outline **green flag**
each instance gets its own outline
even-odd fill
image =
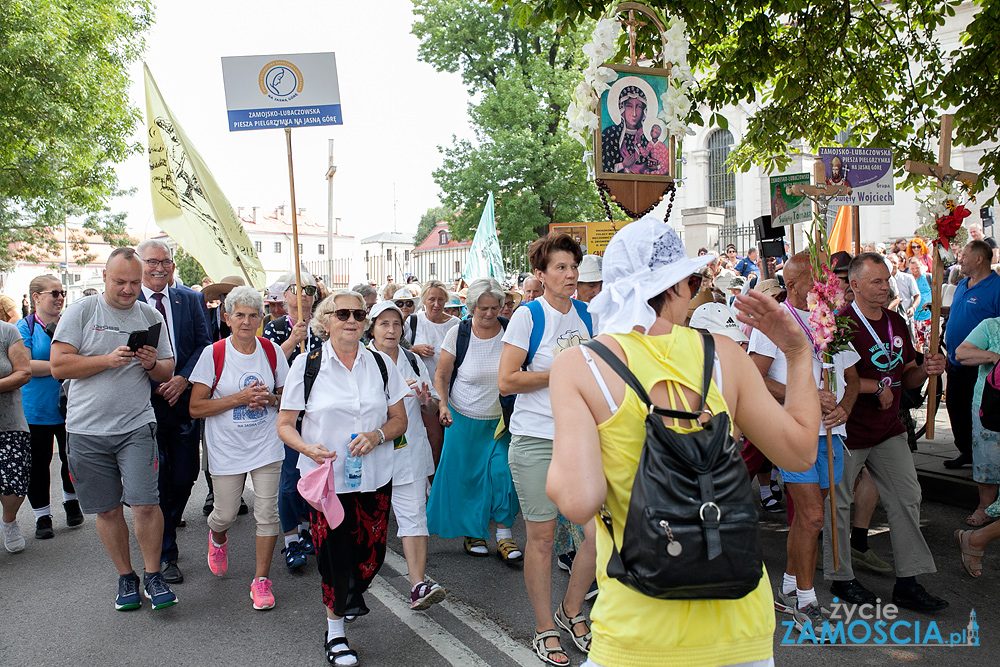
[[[493,195],[490,193],[482,214],[479,223],[462,276],[466,283],[471,283],[475,278],[491,277],[502,284],[505,278],[505,273],[495,224]]]

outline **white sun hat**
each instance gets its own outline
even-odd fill
[[[646,302],[711,263],[713,257],[709,255],[689,258],[679,237],[671,226],[652,216],[647,216],[626,226],[615,234],[605,250],[602,268],[604,282],[602,291],[590,302],[588,310],[599,318],[601,333],[629,333],[637,325],[648,331],[658,316]]]
[[[603,281],[601,257],[594,255],[584,255],[579,267],[579,271],[578,282],[591,283]]]

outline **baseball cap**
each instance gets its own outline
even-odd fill
[[[692,328],[705,330],[713,334],[720,334],[728,336],[737,343],[745,343],[749,341],[748,337],[743,333],[732,309],[725,305],[713,302],[703,304],[697,308],[691,318],[689,325]]]

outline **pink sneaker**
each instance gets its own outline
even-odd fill
[[[228,564],[227,550],[228,548],[228,539],[222,546],[216,547],[212,539],[212,533],[210,529],[209,534],[208,554],[207,558],[210,569],[213,574],[220,576],[227,572]]]
[[[275,599],[271,590],[272,586],[272,582],[266,578],[261,578],[252,580],[250,591],[250,596],[253,604],[253,608],[257,610],[266,610],[275,607]]]

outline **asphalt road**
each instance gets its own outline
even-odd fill
[[[174,587],[181,603],[154,613],[146,603],[139,612],[115,612],[116,575],[97,536],[92,516],[78,529],[67,528],[57,503],[54,540],[40,541],[33,539],[34,518],[26,501],[18,517],[28,545],[19,555],[0,550],[0,665],[326,665],[322,644],[325,627],[318,576],[311,562],[300,575],[289,573],[276,552],[272,573],[277,606],[268,612],[253,611],[248,588],[253,571],[253,515],[241,516],[230,533],[230,565],[225,577],[213,577],[206,564],[206,525],[200,509],[206,488],[200,479],[185,516],[188,526],[179,530],[181,565],[187,580]],[[402,549],[391,523],[388,559],[367,598],[372,613],[348,626],[348,636],[365,666],[484,665],[499,667],[542,665],[528,648],[534,627],[520,568],[503,564],[491,551],[491,558],[469,558],[458,540],[430,539],[428,574],[451,591],[448,600],[425,612],[410,612]],[[931,616],[901,610],[899,620],[921,621],[922,635],[933,620],[945,639],[966,626],[974,606],[980,628],[981,647],[883,646],[783,646],[785,614],[778,614],[774,657],[777,665],[885,665],[904,663],[968,667],[997,664],[1000,630],[1000,544],[986,554],[984,577],[975,582],[962,571],[951,535],[968,512],[964,509],[925,501],[922,516],[925,534],[940,572],[919,578],[929,590],[952,603],[945,612]],[[766,515],[761,524],[765,561],[773,584],[780,582],[787,528],[782,515]],[[883,558],[892,555],[882,509],[875,515],[871,545]],[[877,594],[890,597],[894,577],[861,571],[858,578]],[[553,567],[553,603],[565,590],[567,574]],[[564,641],[574,665],[584,661],[566,637]],[[830,603],[828,587],[818,581],[820,601]],[[514,535],[523,545],[524,527],[519,519]],[[141,560],[133,537],[133,562],[141,571]]]

